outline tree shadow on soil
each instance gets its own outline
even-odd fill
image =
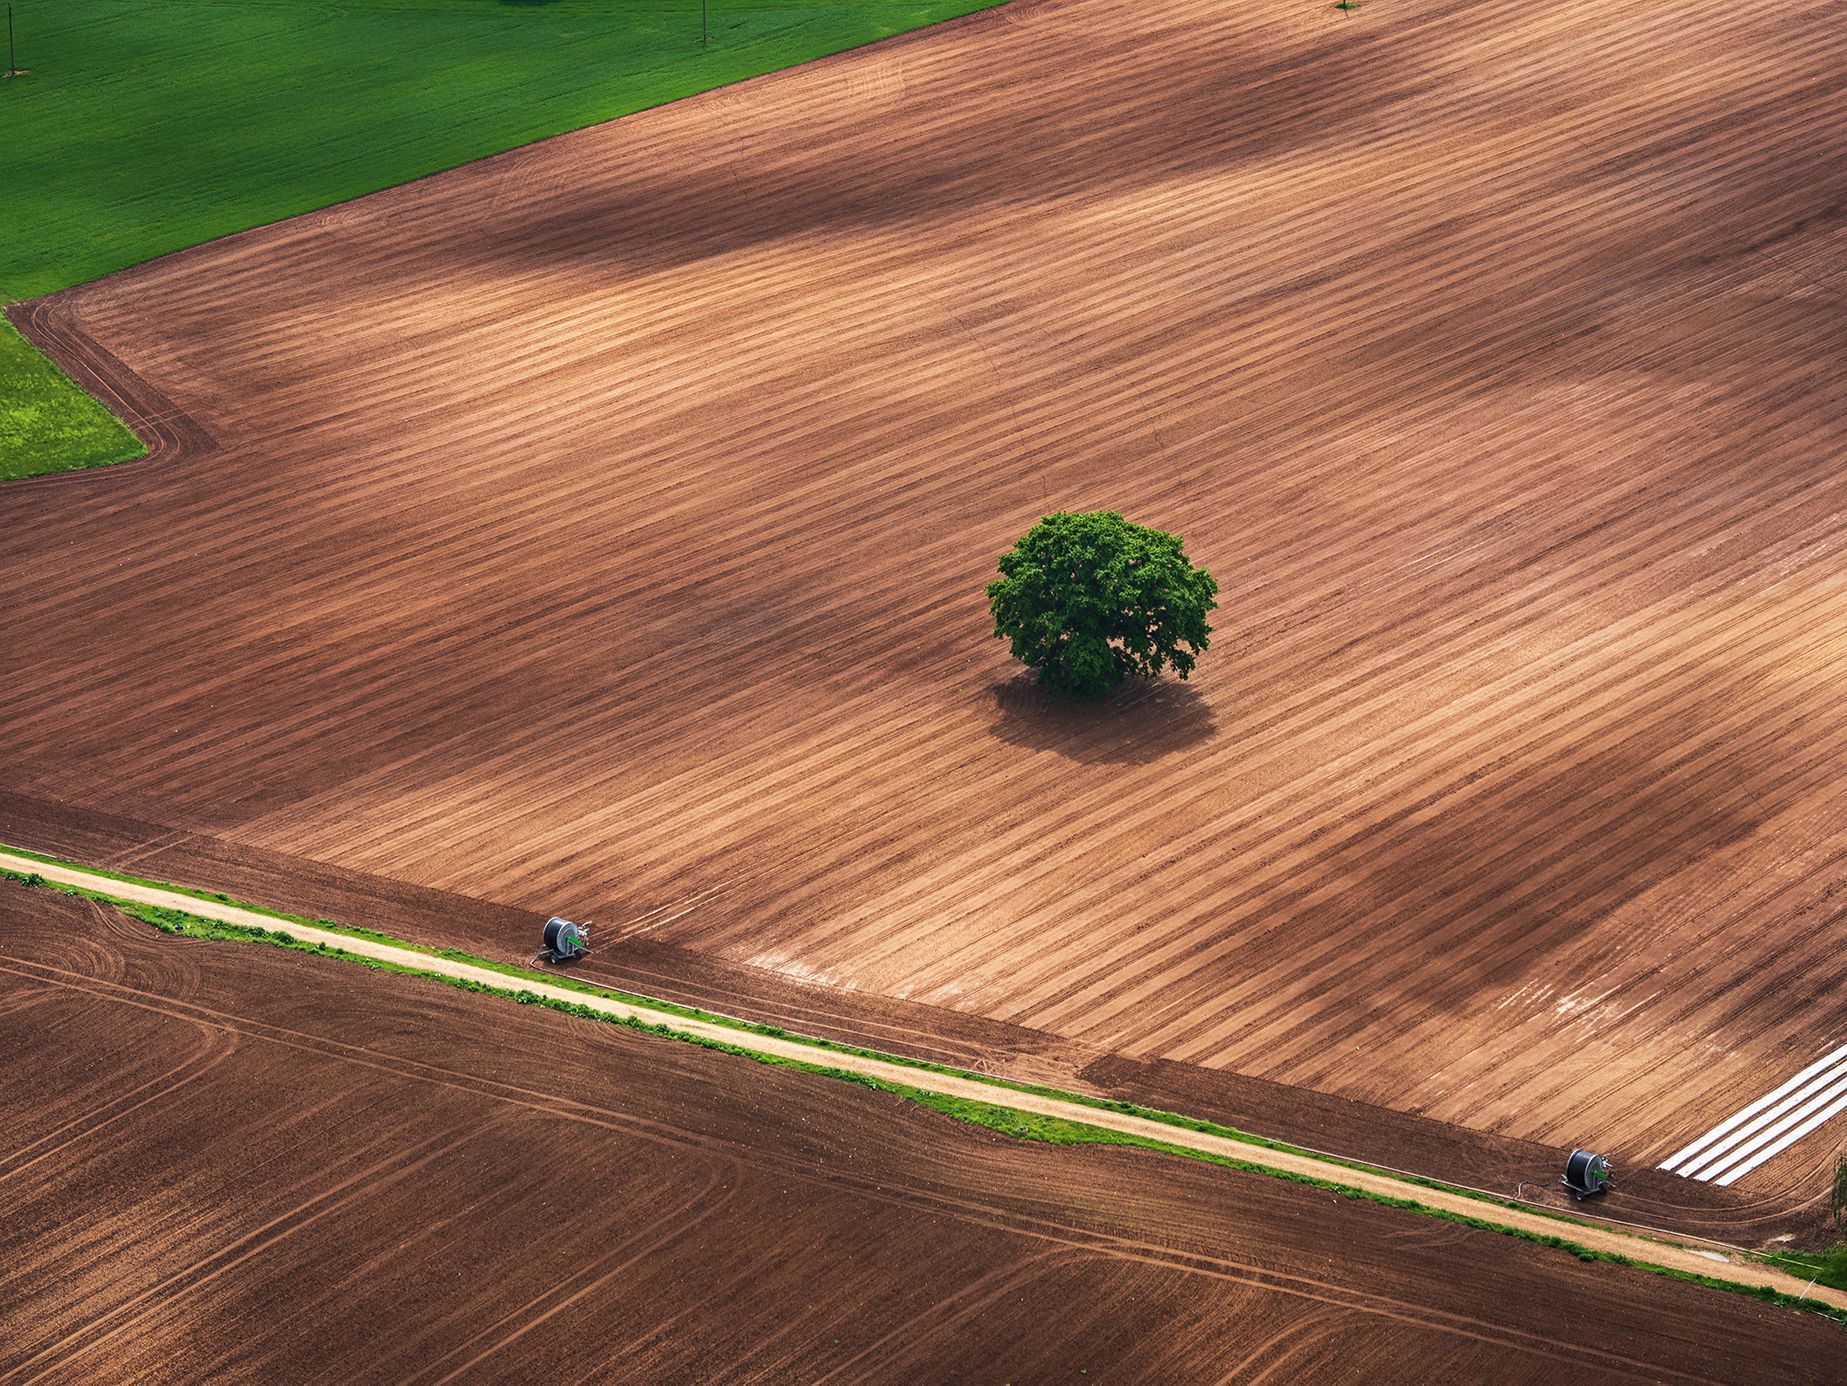
[[[1111,694],[1093,701],[1072,700],[1043,689],[1032,675],[1023,673],[990,688],[995,710],[990,734],[1007,743],[1037,751],[1052,751],[1080,763],[1148,764],[1207,741],[1215,730],[1213,709],[1193,686],[1175,681],[1131,681]]]

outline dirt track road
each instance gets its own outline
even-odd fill
[[[1847,1293],[1806,1284],[1770,1267],[1681,1243],[1663,1232],[1646,1239],[1603,1226],[1577,1225],[1323,1160],[1184,1129],[1140,1117],[858,1055],[822,1049],[798,1039],[779,1038],[536,981],[519,981],[492,970],[338,932],[290,922],[240,908],[1,852],[0,866],[140,903],[187,911],[210,919],[262,929],[282,928],[303,941],[321,943],[363,956],[504,990],[520,990],[588,1007],[614,1017],[644,1021],[767,1056],[821,1064],[908,1087],[1074,1121],[1248,1163],[1266,1169],[1316,1178],[1541,1235],[1565,1236],[1588,1247],[1684,1271],[1811,1298],[1847,1310]]]
[[[0,1380],[467,1382],[603,1380],[793,1382],[1293,1380],[1399,1386],[1432,1381],[1838,1383],[1847,1360],[1847,1333],[1822,1319],[1270,1178],[1127,1150],[1034,1146],[943,1118],[893,1096],[299,953],[171,938],[88,900],[0,885]]]

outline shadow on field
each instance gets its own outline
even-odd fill
[[[1032,750],[1048,750],[1082,763],[1148,764],[1208,740],[1215,729],[1213,710],[1193,686],[1170,680],[1132,683],[1097,701],[1074,701],[1048,692],[1029,674],[1022,674],[991,687],[995,716],[989,731],[1000,740]]]
[[[976,209],[1064,201],[1080,195],[1107,196],[1281,156],[1301,146],[1341,138],[1340,131],[1386,120],[1384,113],[1427,92],[1434,80],[1416,62],[1342,36],[1267,56],[1234,39],[1195,48],[1183,63],[1168,62],[1158,103],[1147,100],[1141,59],[1171,38],[1154,33],[1061,39],[1060,71],[1098,71],[1092,82],[1049,84],[1027,104],[973,100],[952,84],[939,102],[927,88],[869,142],[859,122],[842,120],[786,148],[750,134],[749,121],[702,126],[690,116],[679,138],[707,140],[699,159],[639,158],[612,176],[581,180],[569,199],[542,199],[470,227],[443,262],[445,275],[467,262],[507,276],[532,265],[591,261],[613,274],[633,275],[745,252],[800,236],[861,234],[914,225],[932,231]],[[990,57],[995,82],[1008,80],[1018,60],[997,53]]]
[[[1510,722],[1505,757],[1486,765],[1451,765],[1418,802],[1319,837],[1290,880],[1253,897],[1242,908],[1246,917],[1272,920],[1275,930],[1262,952],[1248,947],[1238,965],[1265,968],[1269,985],[1306,1014],[1346,1006],[1353,1013],[1328,1039],[1345,1043],[1393,1012],[1400,1027],[1479,1009],[1538,980],[1562,994],[1608,987],[1624,958],[1667,962],[1686,910],[1724,907],[1712,893],[1665,895],[1651,909],[1635,903],[1680,874],[1761,833],[1818,787],[1817,768],[1847,729],[1847,716],[1819,688],[1798,700],[1795,682],[1707,662],[1660,675],[1651,693],[1599,717],[1561,708],[1541,723]],[[1774,1007],[1786,979],[1768,972],[1727,982],[1700,1022],[1722,1032]],[[1171,988],[1162,1008],[1177,1015],[1222,992],[1225,974],[1212,972]],[[1303,943],[1337,937],[1358,922],[1371,942],[1329,969],[1326,954]],[[1780,857],[1807,845],[1800,828],[1783,828]],[[1547,734],[1514,754],[1513,742],[1534,731]],[[1369,1007],[1351,1009],[1353,995],[1368,996]]]

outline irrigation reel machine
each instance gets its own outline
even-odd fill
[[[534,961],[552,964],[569,964],[589,953],[589,922],[581,925],[562,917],[555,916],[548,919],[543,930],[543,946]]]

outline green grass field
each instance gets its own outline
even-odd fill
[[[29,74],[0,85],[0,302],[36,297],[202,241],[322,207],[486,155],[987,7],[996,0],[711,0],[709,45],[701,45],[698,0],[175,0],[15,0],[19,63]],[[0,337],[0,478],[121,460],[120,436],[92,426],[96,406],[67,382],[51,385],[10,334]]]
[[[133,433],[22,338],[10,325],[0,320],[0,480],[66,470],[104,465],[141,456],[145,450]]]

